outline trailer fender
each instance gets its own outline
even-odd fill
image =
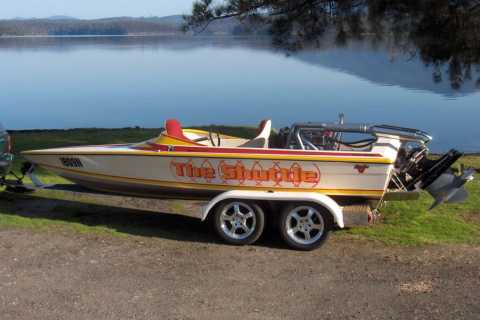
[[[311,192],[304,193],[296,192],[275,192],[255,191],[233,190],[222,193],[213,199],[203,208],[202,221],[206,220],[213,208],[220,202],[230,199],[257,200],[261,201],[304,202],[313,202],[327,209],[332,215],[337,226],[344,229],[343,208],[329,196],[323,194]]]

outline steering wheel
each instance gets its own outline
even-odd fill
[[[217,139],[217,144],[215,144],[213,137],[212,131],[209,131],[209,138],[212,145],[213,146],[219,147],[221,145],[221,141],[220,134],[217,132],[216,131]]]

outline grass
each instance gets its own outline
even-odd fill
[[[74,220],[72,219],[66,219],[66,212],[64,211],[61,215],[64,220],[56,218],[40,218],[44,213],[32,212],[27,216],[18,215],[18,212],[10,212],[10,210],[3,205],[0,205],[0,229],[10,229],[14,228],[21,229],[28,229],[38,231],[49,231],[55,228],[60,228],[65,231],[71,231],[82,234],[107,234],[121,236],[125,236],[125,233],[119,232],[112,228],[104,226],[93,226],[82,223],[81,219]],[[69,207],[65,207],[64,210],[68,210],[71,211],[75,209]]]
[[[431,198],[427,195],[423,194],[420,200],[411,202],[394,202],[388,203],[386,207],[381,210],[382,218],[381,223],[377,224],[372,227],[356,228],[349,229],[341,232],[342,235],[376,240],[393,245],[416,245],[439,244],[480,244],[480,216],[478,212],[480,207],[480,202],[477,194],[472,194],[467,202],[463,204],[447,204],[432,211],[427,210],[432,202]],[[474,188],[468,189],[478,189],[478,182]]]
[[[383,242],[388,245],[405,245],[409,246],[437,244],[480,244],[480,176],[468,185],[469,199],[465,203],[443,205],[432,211],[427,211],[433,200],[427,194],[422,194],[420,200],[407,202],[390,202],[381,210],[382,216],[381,222],[373,226],[347,229],[336,233],[336,235],[350,239],[365,239]],[[89,207],[81,207],[58,205],[49,211],[44,208],[29,208],[27,213],[16,205],[22,199],[0,196],[0,228],[26,228],[36,230],[48,230],[54,228],[82,233],[104,233],[122,236],[130,234],[155,234],[152,225],[164,223],[151,215],[144,215],[140,218],[126,212],[121,215],[113,214],[112,210]],[[12,133],[16,154],[23,150],[78,145],[137,142],[156,136],[161,129],[148,129],[127,128],[123,129],[84,129],[18,132]],[[214,127],[216,131],[228,134],[249,137],[254,136],[255,128]],[[468,166],[480,168],[480,155],[471,155],[463,157],[461,162]],[[46,183],[66,183],[63,179],[41,170],[39,174]],[[18,172],[22,161],[18,156],[13,169]]]
[[[387,244],[398,245],[456,244],[480,244],[480,177],[477,173],[475,180],[467,184],[467,189],[470,195],[466,203],[452,204],[444,204],[431,211],[427,210],[434,201],[428,194],[423,193],[418,201],[396,202],[390,202],[381,210],[382,218],[381,223],[369,228],[354,228],[340,232],[344,235],[378,240]],[[467,155],[459,161],[468,167],[480,168],[480,155]]]

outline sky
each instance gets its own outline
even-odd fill
[[[4,0],[0,9],[0,19],[9,19],[18,17],[25,18],[29,18],[33,17],[40,18],[58,15],[64,15],[87,19],[95,18],[121,16],[163,16],[188,13],[194,0]]]

